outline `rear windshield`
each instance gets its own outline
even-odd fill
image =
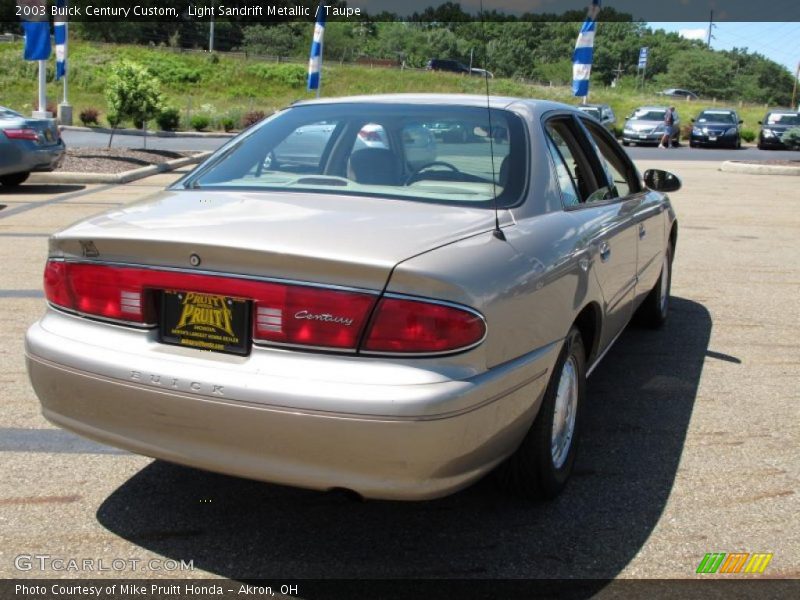
[[[702,123],[707,122],[729,124],[736,124],[736,119],[734,114],[726,111],[704,111],[697,117],[697,122]]]
[[[523,123],[519,117],[507,111],[481,107],[351,103],[298,106],[282,111],[222,149],[203,167],[181,183],[184,187],[206,189],[254,190],[356,195],[491,207],[495,204],[506,206],[516,203],[521,197],[527,175],[527,142]]]
[[[800,114],[771,113],[767,115],[766,123],[770,125],[789,125],[791,126],[800,125]]]
[[[632,120],[659,121],[664,121],[666,112],[664,109],[637,109],[634,113],[630,118]]]

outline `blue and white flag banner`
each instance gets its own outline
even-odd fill
[[[649,49],[648,47],[642,47],[640,50],[638,66],[639,69],[643,69],[646,68],[647,64]]]
[[[24,49],[24,59],[33,61],[46,60],[50,57],[51,53],[50,24],[47,18],[48,9],[46,0],[35,0],[27,3],[33,9],[32,14],[42,15],[42,17],[32,17],[37,20],[23,21],[22,24],[25,36]]]
[[[56,4],[58,11],[54,21],[54,34],[56,50],[56,80],[61,79],[66,73],[67,31],[66,12],[67,0],[57,0]]]
[[[307,88],[309,91],[314,90],[318,90],[320,86],[322,59],[323,42],[326,16],[326,9],[324,2],[320,2],[317,11],[313,37],[310,53],[308,73],[308,83]]]
[[[593,51],[596,28],[596,20],[600,10],[601,0],[592,0],[586,19],[580,31],[573,55],[573,94],[577,97],[584,97],[588,95],[590,78],[593,59]]]

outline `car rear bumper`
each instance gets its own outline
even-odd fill
[[[629,143],[648,144],[659,144],[664,134],[663,132],[661,133],[637,134],[623,133],[622,140]]]
[[[52,171],[59,167],[63,161],[66,147],[62,141],[52,146],[24,148],[16,144],[4,144],[2,150],[4,156],[0,158],[0,175],[39,171]]]
[[[457,380],[403,365],[388,369],[386,361],[259,349],[246,358],[213,354],[156,344],[149,333],[96,323],[49,309],[46,315],[29,329],[26,338],[26,356],[31,381],[42,405],[43,414],[55,424],[90,438],[148,456],[233,475],[312,489],[346,488],[367,497],[393,499],[427,499],[454,492],[481,477],[516,449],[534,418],[560,346],[557,342],[479,375]]]

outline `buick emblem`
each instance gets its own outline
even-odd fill
[[[196,254],[191,254],[190,257],[190,262],[191,266],[196,267],[200,265],[201,263],[201,258]]]

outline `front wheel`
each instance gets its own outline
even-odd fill
[[[563,490],[573,469],[580,430],[582,409],[586,392],[585,352],[580,332],[573,325],[567,336],[552,373],[537,416],[532,426],[518,449],[498,470],[499,481],[511,491],[530,498],[540,500],[554,498]]]
[[[0,176],[0,184],[7,187],[17,186],[21,184],[29,178],[30,172],[25,172],[23,173],[18,173],[2,176]]]

